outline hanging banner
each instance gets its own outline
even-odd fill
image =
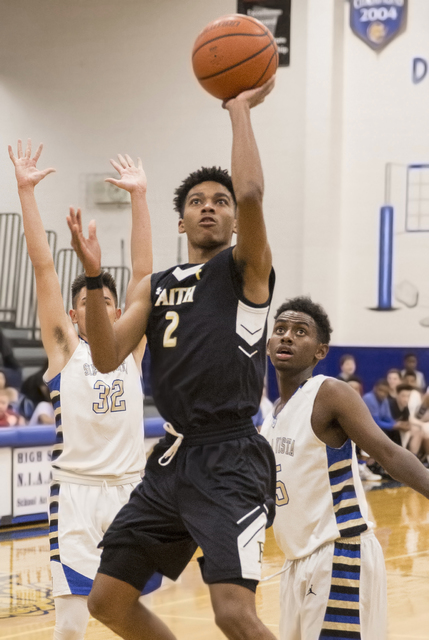
[[[257,1],[251,0],[238,0],[237,5],[237,12],[257,19],[267,27],[274,37],[277,44],[279,55],[279,66],[289,66],[290,62],[290,31],[291,9],[291,0],[261,0]]]
[[[351,0],[350,13],[350,25],[353,32],[374,50],[378,51],[382,49],[400,33],[405,29],[408,0]]]

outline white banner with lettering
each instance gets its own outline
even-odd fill
[[[13,449],[13,517],[48,512],[49,489],[51,480],[51,468],[52,446],[20,448]]]

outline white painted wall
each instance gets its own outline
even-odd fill
[[[58,231],[60,248],[70,244],[65,219],[69,204],[82,204],[86,220],[96,217],[105,263],[120,263],[120,238],[129,241],[129,210],[93,208],[86,202],[85,181],[87,174],[110,172],[109,158],[120,152],[142,157],[149,181],[148,195],[153,224],[156,271],[175,263],[177,252],[177,217],[171,208],[174,189],[189,172],[203,165],[216,164],[230,168],[230,120],[218,101],[201,90],[191,71],[190,54],[195,37],[208,21],[236,10],[235,0],[180,0],[3,0],[0,27],[0,211],[19,211],[12,166],[6,152],[7,143],[29,136],[46,144],[41,164],[58,168],[37,189],[45,226]],[[276,90],[252,115],[266,177],[265,209],[277,275],[274,309],[286,297],[308,292],[326,306],[335,327],[334,344],[426,345],[429,331],[418,324],[429,311],[421,307],[382,314],[367,310],[377,301],[378,215],[384,192],[384,169],[386,162],[429,161],[429,143],[426,121],[429,110],[429,77],[418,86],[411,83],[412,56],[429,57],[429,3],[425,0],[411,1],[406,32],[377,54],[351,33],[348,23],[349,3],[345,0],[292,0],[291,67],[279,69]],[[395,282],[410,278],[426,296],[427,234],[401,235],[396,243]]]

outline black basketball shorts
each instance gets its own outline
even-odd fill
[[[259,581],[260,575],[266,527],[271,526],[274,517],[276,476],[274,455],[267,441],[255,431],[254,435],[216,443],[193,446],[182,445],[168,466],[162,466],[157,462],[169,446],[164,439],[157,444],[148,460],[144,478],[132,493],[129,502],[120,511],[108,529],[101,544],[103,550],[99,572],[127,582],[140,591],[155,570],[175,581],[186,566],[199,546],[204,554],[199,560],[203,578],[207,584],[222,582]]]

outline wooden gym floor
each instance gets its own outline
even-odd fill
[[[429,640],[429,504],[426,499],[406,487],[392,486],[384,482],[381,489],[366,482],[367,495],[376,529],[376,534],[384,550],[388,580],[389,624],[389,640]],[[11,530],[0,530],[0,640],[51,640],[54,626],[54,607],[50,588],[48,535],[46,524]],[[208,590],[201,580],[198,565],[194,558],[176,584],[170,584],[145,598],[147,605],[168,624],[177,636],[189,640],[221,640],[225,637],[214,626]],[[278,636],[279,605],[278,600],[279,576],[259,585],[257,596],[258,613],[265,624]],[[281,569],[283,561],[270,529],[267,538],[263,574],[270,575]],[[85,640],[110,640],[118,637],[91,618]]]

